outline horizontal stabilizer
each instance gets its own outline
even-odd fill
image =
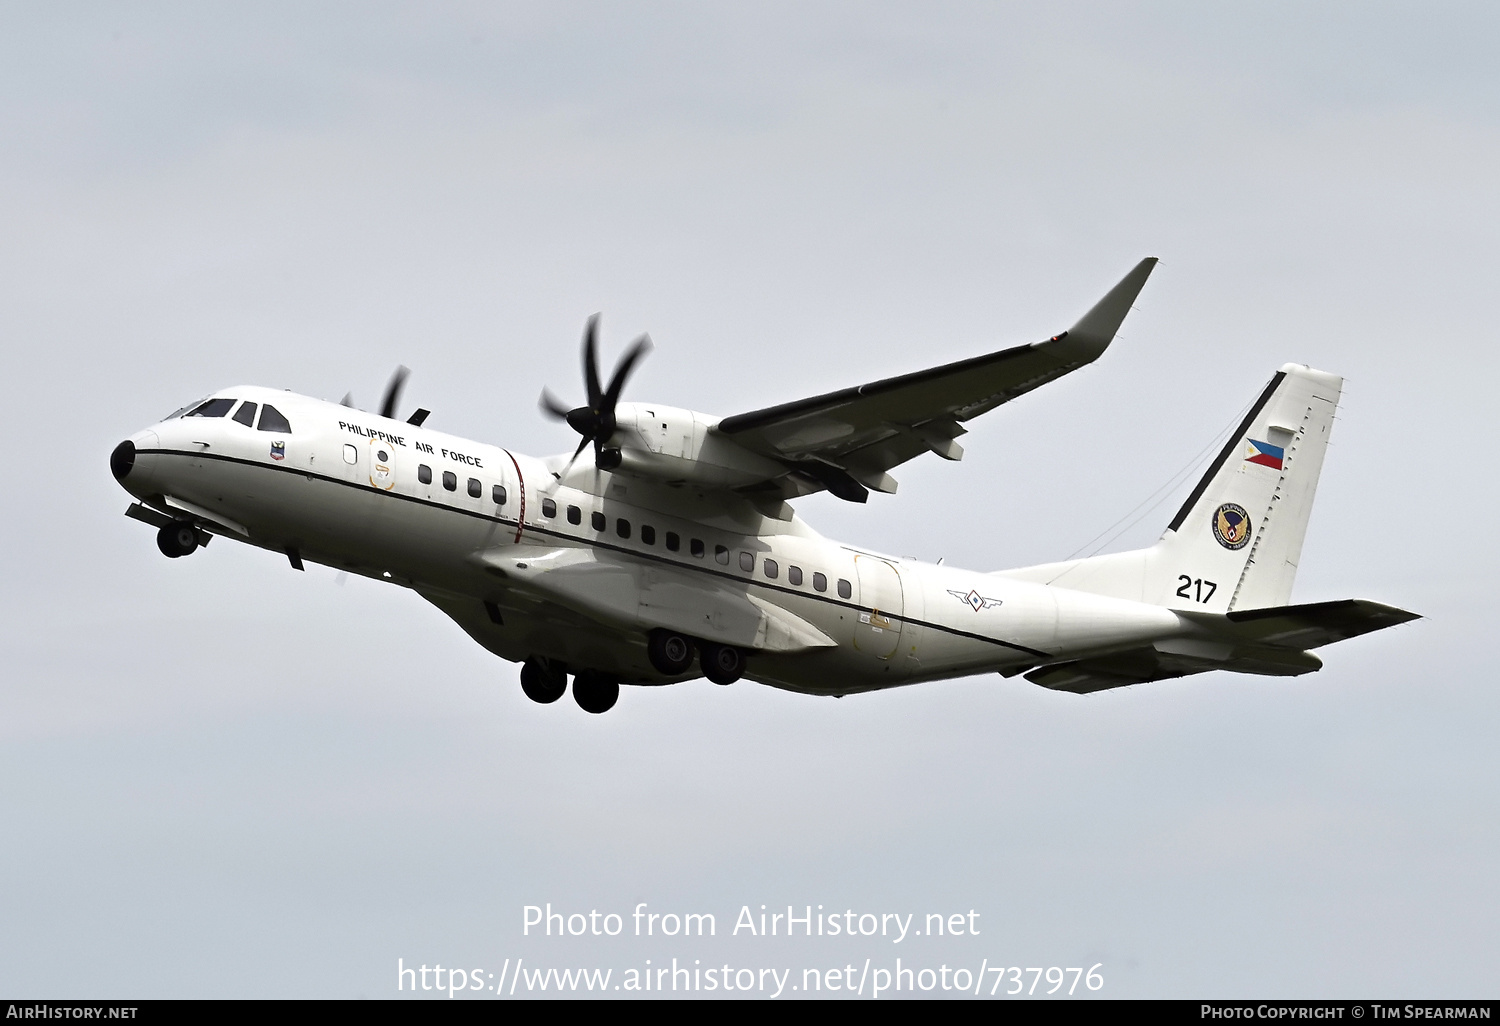
[[[1026,673],[1027,680],[1052,689],[1081,694],[1219,669],[1268,676],[1294,676],[1320,669],[1322,661],[1308,650],[1418,619],[1420,615],[1369,600],[1347,599],[1327,602],[1227,612],[1222,614],[1180,610],[1176,611],[1191,632],[1123,651],[1041,667]]]
[[[1236,637],[1275,647],[1302,649],[1315,648],[1422,618],[1417,614],[1370,600],[1347,599],[1318,603],[1232,611],[1222,617]],[[1180,614],[1195,620],[1205,617],[1217,621],[1220,617],[1183,611]]]

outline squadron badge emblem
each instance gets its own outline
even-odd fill
[[[1250,536],[1250,527],[1248,513],[1244,508],[1234,503],[1225,503],[1218,508],[1212,520],[1212,530],[1217,541],[1227,549],[1238,550],[1246,545]]]

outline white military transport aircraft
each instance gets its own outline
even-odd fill
[[[585,405],[570,410],[544,392],[542,406],[582,435],[577,452],[541,459],[427,429],[425,410],[394,420],[405,368],[390,382],[380,416],[283,391],[247,386],[217,392],[120,443],[111,456],[112,473],[137,500],[126,514],[158,528],[158,546],[169,557],[187,556],[217,534],[282,553],[297,570],[308,560],[412,588],[494,654],[522,663],[522,689],[539,703],[561,698],[571,673],[577,704],[595,714],[615,705],[621,684],[666,685],[702,675],[719,684],[749,679],[806,694],[840,695],[984,672],[1018,675],[1051,689],[1083,693],[1219,669],[1273,676],[1303,675],[1322,666],[1312,648],[1415,619],[1415,614],[1363,599],[1288,605],[1342,379],[1295,363],[1278,370],[1155,545],[1147,549],[1000,572],[977,572],[894,557],[825,539],[796,517],[788,500],[824,489],[849,502],[897,489],[889,470],[927,452],[958,461],[963,423],[1100,357],[1156,264],[1143,260],[1071,329],[1045,341],[728,418],[620,399],[625,379],[650,342],[638,339],[606,386],[598,376],[594,320],[584,335]]]

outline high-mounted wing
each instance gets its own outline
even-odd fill
[[[770,497],[789,498],[825,489],[848,501],[864,502],[870,489],[892,493],[897,486],[886,471],[929,450],[952,461],[963,454],[954,439],[965,432],[962,423],[1097,359],[1106,350],[1157,261],[1146,257],[1069,330],[1051,339],[831,393],[723,419],[715,430],[739,446],[783,465],[787,472],[752,490]]]

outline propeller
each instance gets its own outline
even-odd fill
[[[619,448],[606,448],[605,444],[617,429],[615,411],[622,390],[635,365],[652,348],[649,336],[643,335],[636,339],[616,366],[607,386],[601,388],[598,368],[597,341],[599,315],[595,314],[587,322],[583,342],[583,365],[586,393],[586,405],[569,409],[548,390],[544,389],[539,401],[540,408],[554,419],[566,421],[582,438],[570,461],[569,467],[592,441],[595,452],[595,465],[602,470],[612,470],[620,465],[621,455]]]
[[[389,419],[395,419],[400,396],[410,372],[406,366],[399,365],[389,381],[385,390],[380,409],[380,415]],[[430,414],[428,410],[419,408],[406,422],[414,426],[421,426]],[[346,394],[339,403],[346,407],[354,408],[352,392]]]
[[[400,394],[410,373],[409,369],[403,365],[398,366],[387,385],[380,410],[381,416],[390,419],[394,419]]]

